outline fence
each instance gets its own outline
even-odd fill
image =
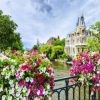
[[[84,86],[80,83],[76,83],[72,84],[71,85],[70,80],[74,78],[76,81],[78,78],[78,76],[75,76],[71,77],[67,77],[59,79],[57,79],[55,80],[55,84],[61,82],[62,80],[65,84],[65,86],[62,86],[54,89],[53,91],[53,95],[56,95],[55,99],[51,99],[54,100],[100,100],[100,90],[99,93],[94,93],[96,94],[92,95],[91,96],[90,87],[89,85],[88,87],[84,85]],[[69,95],[70,89],[72,89],[71,93]],[[64,93],[61,97],[62,90]],[[77,91],[76,89],[77,87]]]

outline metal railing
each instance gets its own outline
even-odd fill
[[[88,87],[84,85],[84,86],[80,83],[75,83],[73,84],[69,81],[72,79],[73,79],[77,80],[78,78],[78,76],[74,76],[72,77],[67,77],[59,79],[57,79],[55,80],[55,84],[60,82],[63,81],[64,81],[65,85],[66,86],[62,86],[54,89],[53,91],[53,95],[56,94],[57,95],[55,99],[51,99],[53,100],[100,100],[100,95],[97,96],[97,93],[93,94],[95,95],[91,95],[90,86],[88,86]],[[61,93],[63,90],[65,98],[64,99],[62,95],[61,97]],[[69,92],[71,88],[72,89],[71,94],[70,96]],[[78,95],[76,99],[76,93],[77,91],[77,96]],[[99,95],[100,93],[100,92],[98,93]],[[77,87],[77,90],[76,89]],[[71,99],[70,98],[71,96]]]

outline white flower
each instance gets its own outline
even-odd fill
[[[26,97],[22,97],[22,100],[26,100]]]
[[[11,86],[13,84],[13,80],[10,80],[9,83]]]
[[[3,71],[7,70],[7,66],[3,66],[6,68],[3,68]]]
[[[27,91],[27,88],[25,86],[22,91],[25,92]]]
[[[14,72],[15,70],[13,64],[11,67],[11,71]]]
[[[13,59],[11,59],[11,62],[17,62]]]
[[[26,82],[29,82],[29,77],[26,77],[25,81],[26,79]]]
[[[40,90],[38,90],[37,93],[37,95],[40,95]]]
[[[96,54],[96,52],[91,52],[91,54],[92,56]]]
[[[50,75],[47,71],[46,74],[47,76],[51,76]]]
[[[8,100],[13,100],[12,97],[13,96],[8,96]]]
[[[15,88],[18,89],[19,87],[17,82]]]
[[[30,82],[32,83],[34,81],[33,78],[30,78]]]
[[[9,94],[14,94],[14,88],[10,89],[12,90],[9,90]]]
[[[16,100],[19,100],[19,98],[16,98]]]
[[[42,71],[45,73],[46,71],[46,67],[44,67]]]
[[[22,72],[21,71],[20,76],[23,76],[24,72]]]
[[[16,95],[16,97],[19,97],[20,96],[20,92],[17,92]]]
[[[47,85],[47,89],[49,90],[50,89],[50,85]]]
[[[14,84],[9,85],[13,88],[14,86]]]
[[[1,75],[4,75],[4,72],[2,70]]]
[[[8,73],[6,77],[5,78],[5,79],[9,79],[10,75],[10,73]]]
[[[43,95],[46,95],[46,92],[44,88],[43,93]]]
[[[23,89],[21,87],[18,87],[17,91],[19,92]]]
[[[6,100],[6,96],[4,94],[2,97],[2,100]]]
[[[22,100],[23,100],[22,97],[22,96],[21,94],[19,98]]]
[[[100,84],[97,84],[98,88],[100,85]]]

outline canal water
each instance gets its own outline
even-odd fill
[[[53,62],[54,74],[54,78],[57,79],[65,77],[69,77],[69,71],[71,66],[68,65],[60,62]],[[65,86],[65,82],[63,81],[55,83],[55,88],[57,88]],[[64,90],[61,94],[60,98],[62,99],[60,100],[65,100],[65,97]],[[57,100],[57,94],[54,94],[52,98],[52,100]]]
[[[70,76],[69,75],[69,71],[71,66],[68,65],[60,62],[53,62],[54,74],[55,79],[66,77]]]

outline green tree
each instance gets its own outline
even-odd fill
[[[97,22],[93,25],[90,26],[90,30],[92,34],[92,37],[87,40],[87,46],[88,50],[93,51],[99,51],[100,53],[100,22],[99,21]]]
[[[52,50],[52,46],[47,45],[43,45],[40,47],[40,51],[44,53],[45,55],[46,53],[46,56],[50,59],[51,54]]]
[[[52,49],[52,51],[50,59],[52,60],[61,58],[63,53],[64,53],[63,47],[61,46],[53,46]]]
[[[34,45],[32,49],[37,50],[39,50],[39,46],[38,45]]]
[[[20,34],[16,32],[17,26],[17,25],[12,19],[11,21],[11,17],[7,15],[4,15],[2,11],[0,9],[0,48],[4,50],[5,49],[9,48],[13,49],[22,50],[23,46],[21,39]]]
[[[94,37],[90,38],[87,40],[87,47],[89,51],[100,51],[100,43],[97,38],[92,38]]]
[[[54,42],[54,46],[55,46],[59,45],[64,47],[65,43],[65,39],[60,40],[60,38],[57,38]]]

